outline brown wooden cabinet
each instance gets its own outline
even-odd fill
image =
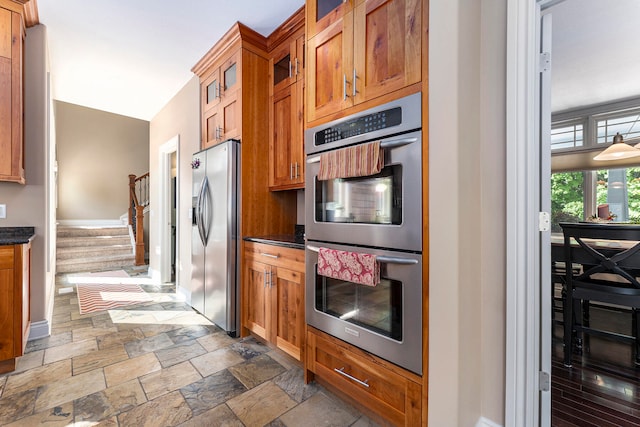
[[[23,59],[24,25],[22,15],[19,10],[23,8],[15,3],[2,1],[0,5],[0,181],[7,181],[25,184],[24,159],[23,120]]]
[[[0,374],[15,370],[16,364],[16,358],[23,355],[30,329],[30,271],[31,243],[0,246]]]
[[[386,102],[395,97],[402,96],[408,93],[393,95],[396,91],[407,88],[421,81],[422,35],[422,0],[347,0],[320,14],[322,0],[307,1],[307,49],[308,53],[307,76],[307,122],[311,123],[322,118],[333,119],[345,114],[345,110],[360,105],[363,109],[374,105],[381,96],[388,96],[382,102]],[[421,90],[420,85],[416,85],[414,92]]]
[[[322,332],[309,326],[307,334],[306,379],[311,380],[315,374],[345,398],[362,406],[396,426],[421,426],[422,388],[422,378]]]
[[[305,61],[304,6],[294,14],[270,35],[270,112],[269,184],[270,190],[284,190],[304,188],[304,87]]]
[[[242,51],[239,46],[232,52],[225,55],[214,64],[208,75],[201,84],[202,132],[202,149],[206,148],[228,139],[241,137],[240,123],[241,119],[241,103],[238,96],[240,89],[242,77]]]
[[[260,337],[272,343],[277,347],[298,360],[303,360],[305,331],[304,294],[304,250],[252,242],[244,242],[244,268],[242,296],[243,327]]]

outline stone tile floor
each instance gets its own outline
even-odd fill
[[[315,383],[304,385],[301,364],[278,350],[273,349],[253,338],[233,338],[198,314],[176,296],[174,286],[157,286],[146,284],[143,270],[133,268],[127,270],[153,298],[153,302],[85,315],[79,315],[77,296],[67,275],[57,277],[51,337],[29,341],[25,355],[18,360],[16,372],[0,375],[0,426],[17,426],[254,426],[351,426],[358,427],[377,426],[374,422]],[[70,293],[59,293],[63,287]]]

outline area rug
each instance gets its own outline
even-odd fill
[[[138,284],[76,284],[77,290],[80,314],[86,314],[101,311],[152,301],[152,299]]]

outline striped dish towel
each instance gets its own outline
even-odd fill
[[[374,175],[380,172],[384,165],[384,151],[380,145],[380,141],[377,141],[336,150],[321,154],[320,159],[320,166],[318,176],[318,180],[328,180],[338,178],[343,178]]]
[[[318,253],[317,273],[323,276],[369,286],[376,286],[380,281],[380,267],[375,255],[330,249],[320,247]]]

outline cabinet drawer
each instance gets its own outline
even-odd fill
[[[317,376],[370,410],[378,414],[396,425],[412,426],[420,424],[421,416],[421,388],[420,377],[396,367],[392,368],[385,362],[347,344],[337,339],[308,327],[307,342],[307,368]]]
[[[275,267],[283,267],[301,272],[305,272],[305,267],[304,250],[284,247],[280,246],[253,242],[245,242],[245,248],[244,253],[247,258],[266,263]]]
[[[14,246],[0,246],[0,270],[9,269],[14,269]]]

